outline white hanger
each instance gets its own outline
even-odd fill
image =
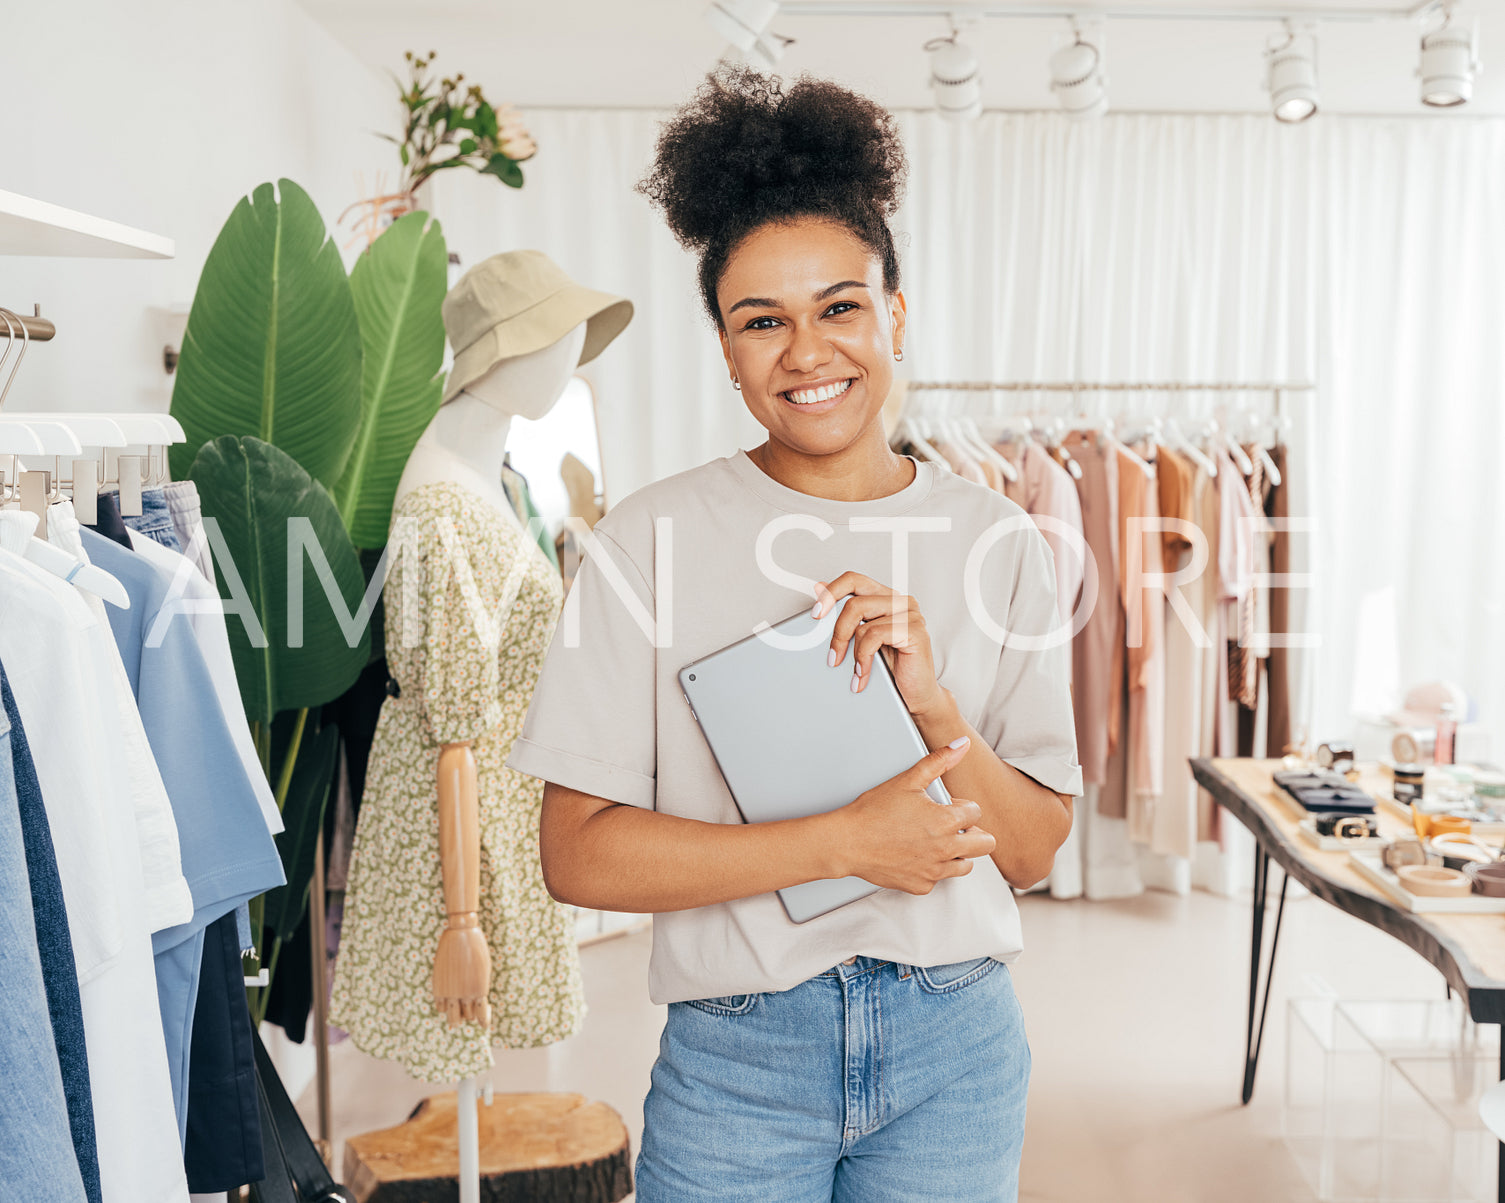
[[[1008,483],[1016,483],[1019,477],[1018,471],[1012,463],[983,438],[975,416],[971,414],[958,416],[957,427],[962,445],[996,467]]]
[[[130,599],[124,587],[117,579],[97,566],[75,559],[63,550],[33,536],[38,520],[36,515],[28,512],[7,511],[0,515],[0,521],[18,525],[25,524],[28,530],[23,556],[26,561],[75,586],[97,596],[121,609],[130,609]]]
[[[1217,464],[1191,442],[1181,431],[1178,425],[1173,420],[1164,422],[1161,427],[1166,445],[1190,458],[1210,477],[1215,477],[1217,473]]]

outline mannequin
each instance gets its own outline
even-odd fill
[[[582,321],[557,341],[537,351],[504,359],[442,406],[416,444],[398,484],[394,506],[414,490],[430,484],[454,483],[488,501],[511,525],[521,525],[500,481],[512,418],[540,419],[556,405],[580,360],[587,327]],[[446,920],[434,958],[433,1003],[452,1027],[470,1020],[490,1028],[491,951],[480,925],[480,812],[475,759],[469,741],[441,745],[437,770],[440,857]],[[479,1143],[475,1077],[461,1082],[458,1097],[460,1163],[458,1181],[462,1203],[475,1203],[479,1196]]]
[[[501,484],[501,473],[512,417],[539,420],[558,402],[579,360],[587,331],[583,321],[558,341],[535,352],[505,359],[440,409],[415,446],[397,487],[396,502],[423,485],[445,482],[459,484],[487,500],[512,523],[518,520]],[[443,744],[438,765],[440,844],[447,922],[435,957],[434,996],[436,1009],[446,1014],[452,1026],[470,1019],[489,1027],[490,951],[478,925],[480,836],[475,764],[469,743]]]

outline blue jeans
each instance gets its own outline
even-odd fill
[[[710,1200],[861,1203],[1009,1203],[1016,1199],[1030,1061],[1021,1012],[1005,965],[988,958],[925,969],[860,957],[782,992],[724,997],[671,1004],[647,1100],[636,1186],[638,1203],[699,1203]]]

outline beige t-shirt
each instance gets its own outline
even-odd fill
[[[613,801],[709,822],[740,823],[737,808],[679,687],[679,668],[813,604],[813,583],[852,569],[914,596],[926,620],[939,681],[954,694],[962,712],[1004,760],[1058,793],[1081,794],[1069,684],[1069,638],[1045,650],[1024,650],[1006,634],[1040,637],[1057,622],[1052,554],[1032,521],[1016,504],[987,488],[919,462],[914,480],[898,493],[874,501],[842,502],[809,496],[777,483],[740,452],[645,487],[616,505],[594,528],[595,543],[573,584],[509,765],[517,770]],[[655,917],[649,991],[655,1003],[788,989],[854,954],[928,967],[988,955],[1008,963],[1022,952],[1022,934],[1012,891],[990,859],[981,857],[967,877],[944,880],[926,897],[886,889],[800,925],[790,921],[775,893]],[[897,566],[907,556],[908,582],[899,581]]]

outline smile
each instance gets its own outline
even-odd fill
[[[780,395],[794,404],[804,406],[832,400],[844,394],[854,381],[848,379],[811,389],[789,390]]]

